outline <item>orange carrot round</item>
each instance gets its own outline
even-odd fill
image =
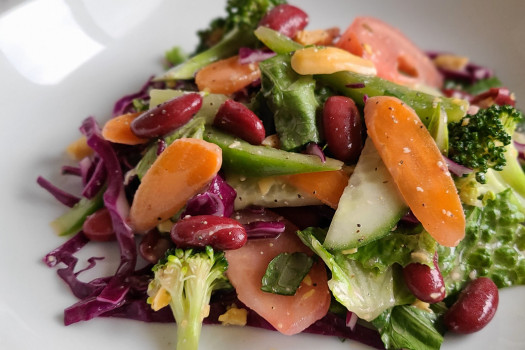
[[[456,188],[443,158],[434,140],[413,109],[397,98],[385,96],[368,98],[365,107],[365,122],[368,130],[368,134],[393,178],[407,204],[429,234],[440,244],[446,246],[456,246],[465,235],[465,219],[462,207]]]
[[[138,117],[142,113],[129,113],[118,116],[107,121],[102,130],[102,136],[107,140],[111,142],[122,144],[131,145],[135,145],[144,143],[148,142],[148,139],[142,138],[137,137],[131,130],[130,125],[132,121]]]
[[[239,62],[238,56],[234,56],[229,58],[217,61],[206,66],[202,69],[198,71],[195,77],[195,81],[198,87],[199,91],[207,91],[211,93],[224,94],[231,94],[242,89],[250,84],[260,78],[260,71],[257,63],[241,64]]]
[[[220,169],[222,162],[222,153],[220,147],[199,139],[184,138],[176,140],[162,152],[144,176],[135,194],[129,216],[130,223],[135,232],[142,233],[154,228],[157,224],[173,216],[186,204],[187,200],[199,192],[204,186],[210,182]]]
[[[307,193],[311,194],[325,204],[335,209],[337,208],[340,198],[345,188],[348,184],[349,177],[343,170],[338,170],[336,171],[331,171],[308,173],[301,173],[287,176],[288,182],[299,189]]]

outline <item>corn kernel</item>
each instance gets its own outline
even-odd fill
[[[93,150],[87,145],[87,140],[85,136],[83,136],[78,139],[72,142],[71,144],[67,146],[66,151],[69,156],[74,160],[80,160],[84,158],[93,154]]]

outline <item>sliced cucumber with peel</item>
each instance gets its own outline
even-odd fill
[[[361,155],[347,186],[344,191],[324,242],[323,246],[330,250],[344,250],[357,248],[386,235],[395,227],[401,217],[407,213],[408,209],[391,176],[370,139],[367,139]]]

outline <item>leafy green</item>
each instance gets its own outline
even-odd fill
[[[165,55],[166,60],[172,65],[174,66],[179,64],[183,62],[187,59],[187,55],[184,52],[181,47],[177,46],[176,46],[166,52]]]
[[[484,79],[480,80],[473,84],[464,88],[466,92],[467,92],[472,95],[477,95],[486,91],[490,89],[491,88],[500,87],[502,84],[500,80],[496,77],[491,77]]]
[[[381,339],[387,349],[435,350],[439,350],[443,340],[443,330],[440,322],[439,313],[423,310],[413,306],[407,305],[400,305],[385,311],[378,317],[371,322],[378,330],[381,335]]]
[[[313,259],[304,253],[300,252],[293,253],[282,253],[278,255],[270,262],[262,279],[262,283],[261,290],[271,293],[283,295],[294,295],[301,282],[308,273],[313,263]]]
[[[262,91],[268,105],[274,116],[275,127],[279,137],[282,150],[295,150],[310,142],[319,142],[320,137],[316,122],[316,112],[318,104],[315,94],[316,83],[311,76],[300,76],[292,69],[290,61],[290,54],[283,54],[275,56],[260,63]]]
[[[394,264],[405,266],[412,262],[417,262],[426,264],[432,267],[432,263],[434,253],[437,248],[437,244],[433,238],[425,231],[417,234],[407,234],[398,230],[384,237],[358,248],[357,252],[346,256],[361,263],[364,268],[372,269],[376,269],[380,272],[384,272]]]
[[[396,305],[400,305],[412,302],[414,298],[403,283],[403,278],[399,275],[400,271],[394,266],[387,268],[383,273],[378,273],[374,270],[365,268],[358,262],[341,252],[329,253],[315,237],[323,234],[318,232],[324,230],[317,228],[308,228],[302,231],[298,231],[298,235],[305,244],[321,257],[332,273],[332,277],[328,284],[333,296],[350,311],[355,313],[359,317],[370,322],[386,310]]]
[[[525,284],[525,228],[522,224],[525,220],[525,216],[522,212],[521,204],[516,200],[511,190],[507,190],[495,195],[493,199],[487,199],[484,207],[467,207],[465,211],[466,215],[466,235],[456,248],[439,247],[439,262],[447,291],[448,296],[460,291],[471,278],[486,276],[492,279],[499,288],[515,285]]]

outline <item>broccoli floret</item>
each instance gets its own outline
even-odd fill
[[[448,125],[449,133],[449,157],[454,161],[465,166],[473,169],[476,174],[476,180],[482,184],[486,183],[486,173],[488,169],[493,169],[497,171],[502,171],[507,163],[506,153],[512,140],[512,136],[518,123],[522,120],[523,116],[518,110],[509,105],[501,106],[495,104],[488,108],[479,110],[475,115],[470,115],[466,116],[457,122],[453,122]]]
[[[224,274],[228,265],[223,252],[216,252],[208,245],[204,251],[196,251],[192,249],[174,249],[167,252],[165,258],[160,260],[153,268],[154,276],[148,287],[148,302],[155,311],[169,305],[173,313],[177,326],[177,350],[197,350],[203,319],[208,315],[210,298],[213,290],[225,287],[228,283]]]
[[[192,79],[196,71],[210,63],[237,54],[239,48],[245,46],[252,47],[258,42],[253,32],[257,27],[259,22],[268,11],[275,6],[287,2],[284,0],[228,0],[226,8],[227,16],[223,18],[214,19],[211,23],[208,30],[201,31],[199,34],[200,40],[197,51],[197,54],[185,62],[171,69],[161,76],[156,80],[179,80]]]

